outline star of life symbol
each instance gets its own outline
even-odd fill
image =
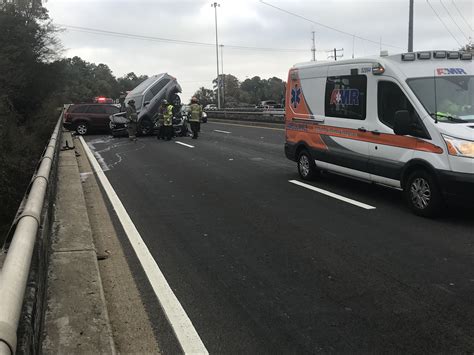
[[[339,103],[341,102],[342,97],[340,92],[338,92],[335,99],[336,99],[336,102]]]
[[[301,89],[296,86],[298,85],[295,85],[291,92],[291,104],[293,104],[293,107],[296,108],[298,104],[299,104],[301,100],[300,97],[301,93]]]

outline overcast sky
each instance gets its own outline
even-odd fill
[[[408,27],[408,0],[264,0],[268,3],[326,25],[377,42],[374,43],[356,38],[353,45],[353,36],[340,33],[283,12],[262,3],[258,0],[220,0],[218,10],[218,27],[219,43],[223,44],[224,72],[237,76],[240,80],[257,75],[263,78],[277,76],[286,81],[289,67],[298,62],[311,60],[311,30],[316,32],[317,60],[327,60],[328,54],[324,51],[333,48],[344,48],[344,58],[351,58],[354,49],[355,57],[379,54],[381,39],[383,48],[394,54],[406,50]],[[211,6],[211,1],[191,0],[48,0],[45,4],[53,21],[57,24],[154,37],[215,44],[214,10]],[[183,88],[183,99],[187,100],[201,86],[212,88],[212,79],[216,77],[216,59],[215,46],[170,43],[79,31],[67,27],[59,36],[65,49],[65,56],[79,56],[88,61],[107,64],[118,77],[130,72],[150,75],[165,72],[177,77]],[[414,49],[458,49],[460,44],[467,43],[466,37],[473,37],[474,17],[474,0],[431,0],[415,0]],[[233,45],[250,47],[288,49],[296,51],[274,51],[225,47]],[[452,34],[443,25],[428,4],[433,6]]]

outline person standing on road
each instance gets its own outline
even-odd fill
[[[193,133],[192,139],[197,139],[198,137],[198,133],[200,130],[200,122],[202,117],[202,113],[203,111],[202,106],[198,103],[198,99],[196,97],[192,97],[191,102],[190,109],[190,117],[189,122],[190,120],[191,129]]]
[[[168,103],[166,99],[162,100],[162,101],[157,113],[156,114],[154,118],[155,122],[157,119],[158,123],[158,132],[157,139],[165,139],[165,134],[164,119],[165,111],[166,113]]]
[[[137,130],[137,123],[138,117],[135,106],[135,101],[132,99],[128,101],[126,109],[126,116],[129,122],[128,123],[128,127],[127,127],[130,140],[135,141],[137,140],[136,136]]]
[[[173,105],[169,104],[167,100],[163,100],[161,105],[163,109],[163,125],[164,135],[168,141],[172,139],[174,133],[173,126],[172,117],[173,119]]]

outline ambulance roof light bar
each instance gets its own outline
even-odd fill
[[[420,60],[424,60],[431,59],[431,52],[418,52],[417,54],[417,58]]]
[[[455,51],[452,51],[448,52],[447,57],[448,55],[448,59],[459,59],[459,52]]]
[[[402,61],[414,61],[415,59],[415,53],[409,52],[411,53],[404,53],[401,55]]]
[[[433,53],[433,57],[437,59],[439,59],[446,58],[447,56],[447,55],[446,51],[434,51]]]
[[[461,54],[461,58],[459,59],[464,60],[472,60],[473,58],[473,54],[470,52],[462,52]]]

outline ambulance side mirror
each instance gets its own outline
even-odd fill
[[[395,112],[394,121],[394,125],[393,129],[395,134],[398,135],[407,135],[411,133],[411,118],[409,112],[406,110],[400,110]]]

